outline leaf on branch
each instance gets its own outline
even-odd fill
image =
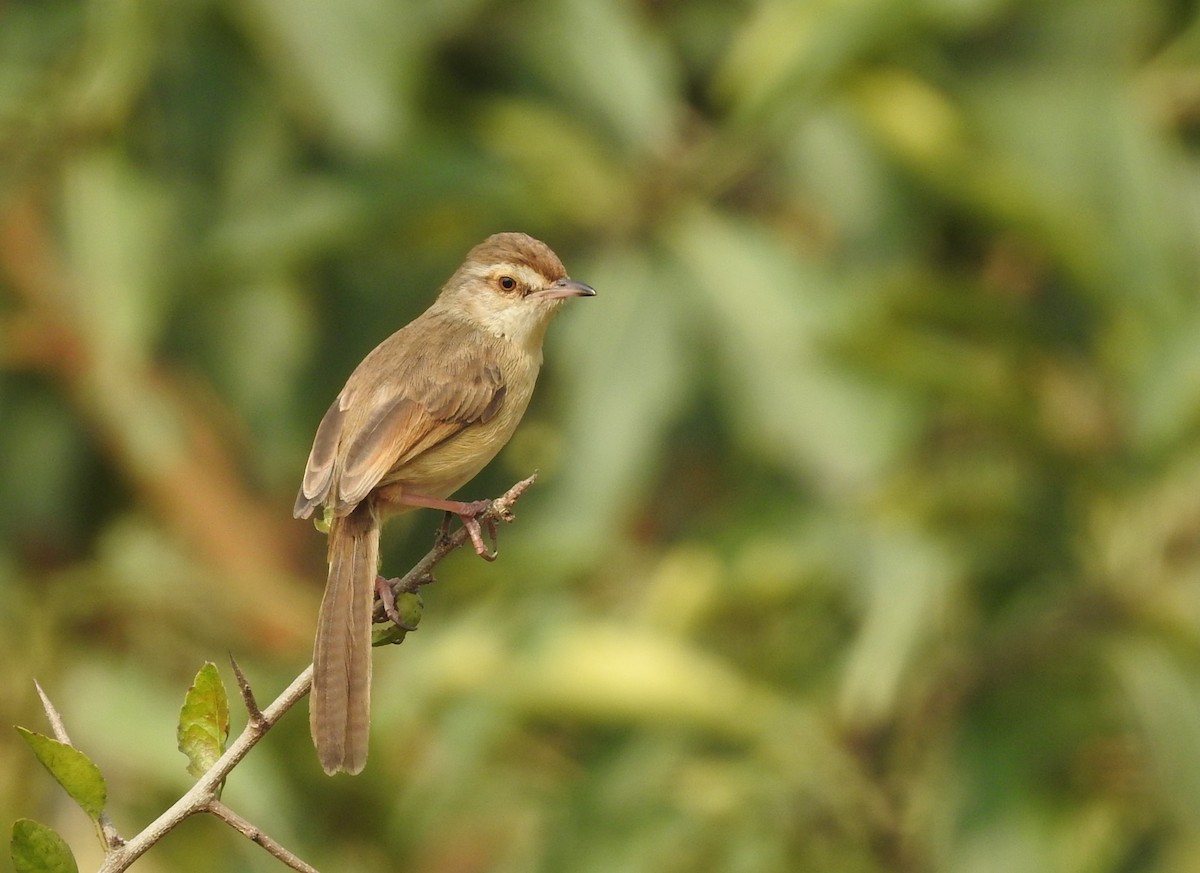
[[[420,621],[423,611],[423,601],[419,594],[412,592],[403,592],[395,598],[395,605],[396,611],[404,627],[390,621],[375,626],[372,632],[372,646],[376,647],[385,645],[402,643],[407,635],[409,629],[415,629]]]
[[[52,828],[30,819],[19,819],[13,824],[10,852],[15,873],[78,873],[77,863],[67,843]]]
[[[179,750],[189,758],[188,773],[198,778],[208,771],[225,751],[229,730],[229,709],[227,695],[216,666],[211,662],[206,662],[197,674],[193,684],[189,689],[181,709],[177,735]]]
[[[38,759],[59,783],[93,821],[98,820],[104,808],[106,800],[106,784],[98,767],[81,751],[70,745],[18,726],[17,731],[29,745]]]
[[[320,532],[325,534],[329,534],[334,514],[333,510],[329,507],[325,507],[323,514],[320,518],[314,518],[313,522],[316,529]]]

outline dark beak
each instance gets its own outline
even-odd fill
[[[588,297],[597,295],[595,290],[590,285],[567,278],[563,278],[544,289],[533,292],[528,296],[546,300],[556,300],[574,297]]]

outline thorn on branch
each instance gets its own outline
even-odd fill
[[[67,745],[72,745],[61,716],[40,684],[35,679],[34,683],[53,733],[56,740]]]
[[[35,687],[40,699],[55,738],[59,742],[74,748],[66,729],[61,715],[53,704],[40,683],[34,680]],[[109,850],[117,848],[125,844],[125,840],[119,833],[105,810],[101,810],[96,821],[102,840]]]
[[[126,869],[182,821],[197,812],[206,812],[217,816],[266,850],[292,869],[308,873],[318,872],[221,802],[216,795],[229,774],[282,716],[292,709],[311,689],[313,667],[309,665],[264,711],[259,707],[247,678],[231,654],[230,660],[250,722],[212,766],[187,792],[137,835],[126,841],[119,836],[102,811],[100,821],[103,834],[110,846],[99,873],[117,873]],[[393,596],[391,611],[398,617],[402,612],[395,603],[395,596],[414,593],[422,586],[434,581],[433,566],[467,541],[470,535],[464,527],[451,532],[444,524],[432,549],[407,573],[398,579],[383,580]],[[536,472],[487,505],[474,519],[492,531],[498,522],[512,523],[514,504],[536,480]],[[62,719],[41,686],[36,687],[56,738],[61,742],[70,744]]]
[[[229,652],[229,659],[238,684],[239,690],[251,724],[261,728],[265,722],[263,714],[257,703],[252,689],[245,675],[233,655]]]

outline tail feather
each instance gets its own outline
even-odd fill
[[[358,774],[365,765],[369,739],[371,663],[371,614],[378,561],[380,524],[373,507],[366,501],[347,516],[334,519],[329,534],[329,575],[319,614],[314,651],[313,685],[310,700],[310,728],[323,770],[331,774],[342,770]]]

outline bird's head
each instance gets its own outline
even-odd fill
[[[493,235],[472,249],[464,262],[442,289],[437,304],[451,308],[489,333],[531,348],[539,347],[548,323],[565,300],[572,297],[594,296],[596,292],[588,285],[569,278],[560,260],[546,244],[523,233],[510,232]]]

